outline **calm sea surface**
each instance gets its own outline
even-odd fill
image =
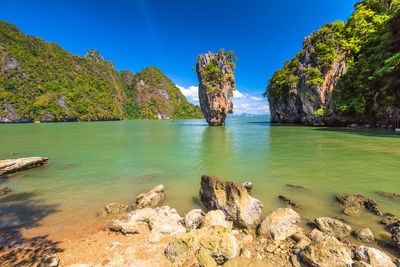
[[[400,216],[400,202],[375,194],[376,190],[400,193],[400,136],[388,131],[336,129],[293,126],[271,126],[266,118],[236,119],[227,119],[227,127],[207,127],[204,120],[136,121],[0,125],[0,159],[34,156],[48,156],[51,166],[28,170],[0,180],[1,186],[8,186],[14,191],[11,195],[0,199],[0,227],[8,227],[28,223],[30,228],[44,227],[50,232],[62,230],[66,232],[83,227],[95,219],[96,210],[110,202],[120,202],[131,203],[139,193],[146,192],[155,185],[164,184],[166,188],[167,204],[176,208],[181,215],[193,208],[201,207],[198,197],[201,174],[210,174],[239,182],[252,181],[254,185],[253,196],[264,202],[264,214],[282,205],[277,198],[281,194],[303,203],[305,207],[303,218],[312,219],[317,216],[337,216],[340,211],[334,197],[336,193],[360,193],[376,199],[384,212],[390,212]],[[358,218],[346,218],[355,226],[368,226],[377,231],[384,230],[377,222],[379,218],[369,213],[364,213]],[[302,185],[307,189],[302,191],[291,189],[286,184]],[[9,156],[10,152],[15,152],[15,156]]]

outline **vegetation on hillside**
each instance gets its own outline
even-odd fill
[[[167,86],[167,91],[172,103],[149,98],[149,103],[137,103],[136,98],[140,93],[136,92],[135,82],[139,81],[141,76],[128,71],[117,72],[112,62],[105,61],[96,50],[88,51],[86,58],[71,54],[56,44],[47,42],[39,38],[25,35],[16,26],[0,20],[0,118],[9,116],[10,112],[20,119],[48,121],[83,120],[109,120],[129,118],[154,118],[157,111],[166,109],[158,105],[172,105],[166,116],[172,118],[189,118],[200,117],[200,108],[189,103],[176,86],[159,70],[148,73],[147,80],[156,80],[160,83],[151,83],[146,87],[149,92],[141,92],[148,94],[163,85]],[[151,78],[151,74],[157,76]]]

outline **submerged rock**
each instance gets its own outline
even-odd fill
[[[286,185],[286,186],[293,189],[301,191],[306,189],[305,188],[305,187],[299,185],[287,184]]]
[[[186,214],[185,219],[185,224],[187,229],[190,230],[194,230],[200,228],[200,227],[203,223],[204,219],[204,212],[200,209],[194,209],[192,210]]]
[[[132,205],[134,209],[139,209],[149,207],[155,207],[160,205],[165,199],[165,189],[163,185],[159,185],[157,186],[156,186],[151,190],[147,193],[143,193],[137,196],[135,201],[133,205]]]
[[[303,233],[303,230],[297,224],[300,222],[301,218],[299,214],[293,210],[289,208],[278,208],[269,214],[263,221],[260,226],[258,230],[259,235],[271,238],[275,240],[284,240],[289,237],[296,233]]]
[[[285,196],[280,195],[278,196],[280,201],[284,204],[288,206],[289,206],[295,210],[297,210],[298,211],[303,209],[303,205],[295,201],[285,197]]]
[[[12,190],[8,187],[3,187],[5,188],[1,188],[0,191],[0,196],[3,196],[11,192]]]
[[[183,255],[188,252],[197,253],[202,249],[203,249],[214,259],[217,264],[222,264],[228,260],[237,256],[239,251],[239,246],[233,234],[223,226],[212,226],[211,227],[198,229],[187,233],[179,234],[170,241],[165,250],[165,254],[171,263],[175,262]]]
[[[331,218],[327,217],[320,217],[315,219],[315,222],[319,230],[329,233],[334,234],[340,237],[344,237],[348,236],[351,232],[351,227],[348,225],[336,219]]]
[[[364,202],[365,204],[366,198],[362,195],[355,195],[337,194],[336,198],[345,208],[343,212],[348,215],[352,215],[360,213],[362,207],[364,207]]]
[[[183,218],[180,217],[176,210],[167,206],[163,206],[155,209],[149,208],[139,209],[135,210],[119,219],[112,221],[109,225],[109,229],[115,231],[121,232],[125,234],[129,234],[140,233],[140,224],[146,224],[151,231],[148,241],[152,243],[160,241],[163,237],[185,232],[186,230],[182,224]]]
[[[355,250],[354,255],[357,260],[370,264],[372,266],[392,267],[396,267],[392,260],[388,255],[381,251],[377,249],[369,247],[361,246]]]
[[[366,242],[374,242],[375,240],[374,236],[370,229],[368,228],[362,228],[364,229],[357,230],[353,232],[353,236],[357,238],[359,241]]]
[[[311,266],[320,267],[325,267],[338,266],[348,267],[352,266],[353,261],[351,252],[348,248],[343,245],[334,237],[330,235],[324,235],[322,241],[314,241],[308,246],[300,254],[302,260]]]
[[[221,49],[217,54],[209,52],[198,56],[197,61],[196,70],[199,82],[199,90],[198,90],[200,106],[206,120],[210,126],[221,126],[225,124],[226,115],[233,113],[233,91],[235,90],[234,65],[232,61],[232,54],[225,53]]]
[[[397,200],[400,200],[400,194],[395,193],[391,193],[383,191],[376,191],[376,193],[381,195],[387,197]]]
[[[258,200],[249,195],[245,187],[235,182],[230,182],[222,180],[217,177],[208,175],[202,175],[201,181],[200,198],[207,209],[214,210],[218,209],[224,212],[227,220],[233,221],[233,224],[238,227],[251,228],[255,228],[260,223],[263,204]]]
[[[48,164],[48,158],[46,157],[28,157],[30,158],[9,159],[4,160],[0,160],[0,176],[3,175],[8,174],[27,169],[43,166]]]

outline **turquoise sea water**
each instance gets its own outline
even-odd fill
[[[319,128],[296,126],[271,126],[266,118],[227,119],[226,127],[207,127],[205,120],[131,121],[0,125],[0,159],[34,156],[48,156],[51,166],[23,171],[0,181],[1,185],[9,187],[15,192],[8,197],[0,199],[1,227],[14,225],[33,218],[30,227],[40,226],[50,232],[63,230],[67,232],[84,227],[92,220],[96,220],[95,211],[109,202],[119,202],[132,203],[138,193],[146,192],[155,185],[165,184],[168,204],[176,208],[181,215],[193,208],[201,206],[198,199],[201,174],[210,174],[238,182],[252,181],[254,185],[253,196],[264,202],[264,214],[282,205],[276,196],[282,194],[304,204],[303,217],[309,219],[319,216],[335,216],[341,213],[334,197],[336,193],[359,193],[376,198],[382,210],[400,216],[400,202],[377,194],[376,190],[400,193],[400,136],[389,131]],[[379,218],[369,213],[364,213],[358,218],[347,218],[350,223],[360,226],[369,226],[379,232],[383,229],[377,222]],[[303,192],[291,189],[286,184],[302,185],[306,188]],[[8,156],[10,152],[15,152],[15,156]],[[14,219],[5,220],[6,216]]]

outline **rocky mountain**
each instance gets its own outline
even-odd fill
[[[271,114],[271,121],[285,123],[301,123],[313,125],[347,125],[351,123],[367,124],[384,128],[392,128],[400,113],[400,0],[364,0],[356,3],[354,12],[346,23],[340,21],[326,24],[303,40],[303,48],[295,57],[285,62],[283,68],[275,72],[270,80],[265,94],[268,98]]]
[[[88,51],[85,57],[74,55],[54,43],[48,42],[36,37],[26,35],[12,24],[0,20],[0,122],[65,121],[86,121],[132,119],[200,118],[201,114],[199,107],[189,103],[177,87],[157,67],[150,67],[134,75],[131,71],[117,72],[112,61],[107,61],[95,50]]]
[[[207,121],[210,126],[219,126],[224,125],[227,114],[233,114],[233,92],[235,89],[235,82],[234,71],[235,65],[233,61],[233,51],[224,52],[222,48],[218,53],[214,53],[208,52],[207,54],[199,55],[197,59],[196,70],[199,81],[199,100],[201,109]]]

